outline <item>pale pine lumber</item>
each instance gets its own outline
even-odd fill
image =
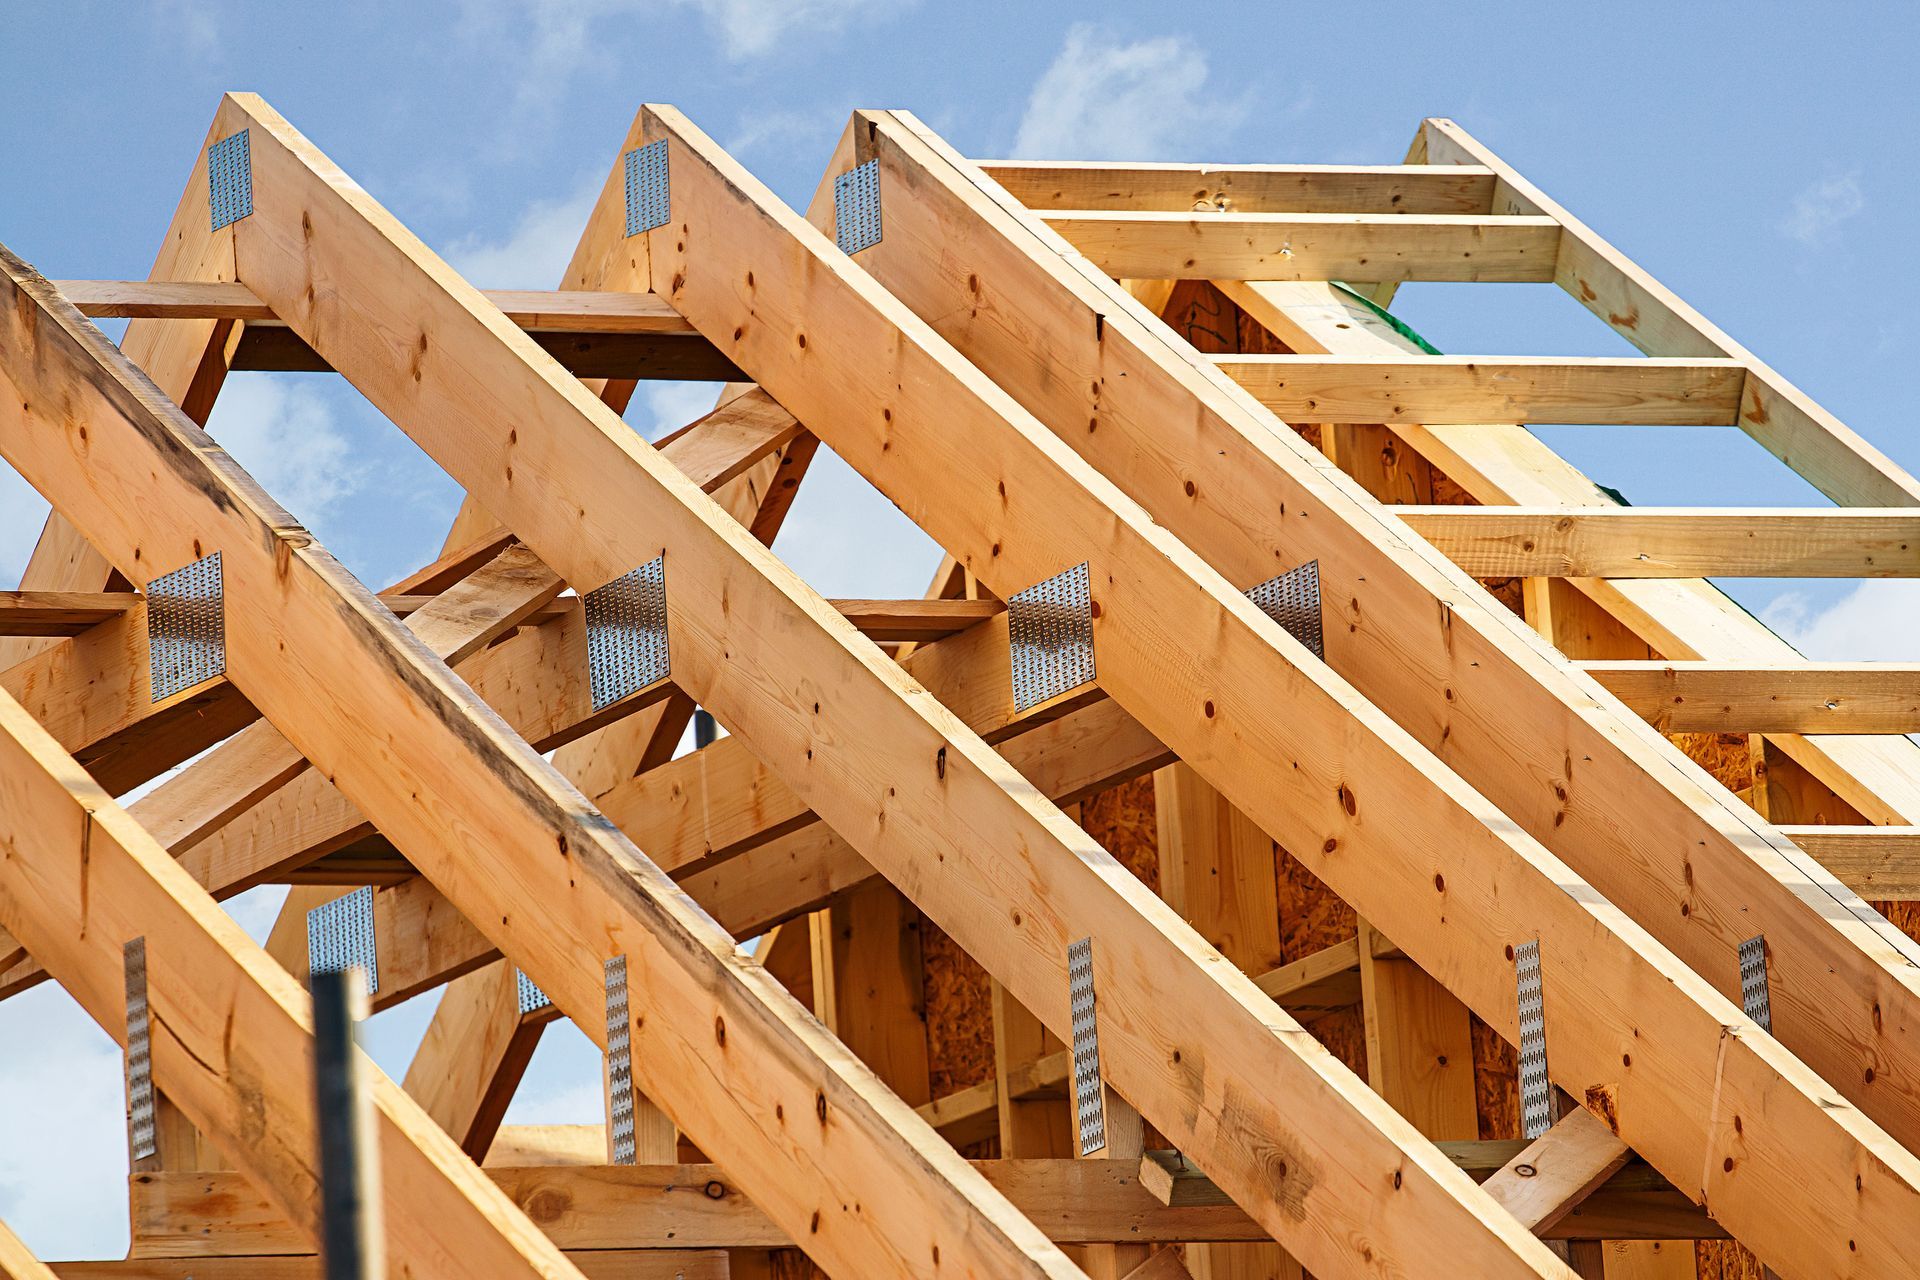
[[[76,635],[93,626],[119,616],[132,607],[135,598],[124,593],[49,591],[0,591],[0,637],[64,637]]]
[[[1470,1187],[1425,1153],[1407,1151],[1398,1122],[1304,1034],[1277,1035],[1269,1014],[1256,1019],[1225,976],[1202,972],[1190,934],[1151,896],[1099,875],[1107,857],[1039,798],[1005,790],[1005,765],[947,714],[908,698],[897,667],[846,645],[849,626],[742,535],[693,517],[702,509],[622,422],[530,349],[527,340],[258,102],[242,100],[254,125],[255,213],[235,226],[239,259],[247,282],[449,468],[474,496],[575,584],[604,581],[670,546],[676,682],[706,702],[742,737],[804,778],[813,808],[872,857],[884,856],[919,900],[978,903],[981,890],[1004,897],[1007,849],[1022,849],[1083,884],[1048,896],[1085,919],[1076,932],[1143,933],[1156,980],[1182,972],[1263,1064],[1243,1096],[1271,1092],[1278,1072],[1289,1072],[1320,1101],[1297,1112],[1338,1121],[1343,1168],[1327,1163],[1318,1194],[1362,1213],[1379,1180],[1349,1181],[1353,1146],[1362,1141],[1403,1172],[1401,1226],[1429,1247],[1437,1231],[1496,1270],[1560,1273],[1532,1240],[1481,1214]],[[1017,943],[998,910],[965,926],[963,938],[1054,1023],[1065,1027],[1065,929],[1059,920],[1026,919],[1059,945]],[[744,645],[753,626],[779,626],[780,643],[756,646],[763,673],[803,669],[808,683],[834,694],[776,711],[729,679],[725,646]],[[693,216],[712,195],[759,186],[730,168],[724,186],[687,164],[684,143],[676,151],[675,199]],[[1272,1229],[1299,1235],[1298,1219],[1278,1211],[1268,1169],[1247,1161],[1237,1186]],[[427,315],[435,321],[429,345],[468,353],[457,360],[396,361],[380,334],[417,330]],[[958,805],[1007,830],[991,851],[914,815],[951,812]],[[883,758],[889,779],[884,840],[875,839],[881,817],[845,791],[845,778],[866,775]],[[924,1233],[927,1214],[875,1189],[863,1211]],[[764,269],[783,281],[793,249],[774,246],[764,265],[752,242],[729,239],[729,253],[753,259],[767,303]],[[1110,946],[1110,987],[1138,982],[1135,959]],[[804,1220],[812,1206],[791,1203],[797,1189],[768,1167],[755,1169]],[[812,427],[816,397],[802,410],[763,375],[759,383]],[[1128,1071],[1139,1086],[1166,1088],[1140,1058]],[[1354,1263],[1322,1243],[1316,1249],[1330,1273]],[[656,234],[619,252],[670,248],[671,237]],[[806,1241],[832,1267],[830,1231]],[[357,324],[328,319],[349,295]],[[673,294],[674,305],[711,337],[715,331]],[[918,869],[944,856],[944,876],[929,879]],[[992,877],[968,871],[968,861],[991,858]],[[830,742],[835,765],[804,755]],[[912,757],[926,761],[918,778],[897,768]],[[622,179],[616,165],[605,193],[619,199]],[[727,631],[717,629],[722,592],[729,606]],[[392,326],[371,318],[383,308],[398,308]],[[331,290],[307,290],[316,275],[336,282]],[[544,429],[522,429],[537,404]],[[564,474],[566,500],[546,490]],[[685,1127],[711,1151],[699,1124]],[[744,226],[768,226],[747,209]],[[824,731],[844,717],[849,733]],[[649,538],[642,516],[666,536]],[[977,1223],[969,1240],[988,1243]],[[580,523],[580,510],[606,523]]]
[[[1899,734],[1920,732],[1920,666],[1887,662],[1787,662],[1747,664],[1649,661],[1584,661],[1582,667],[1633,711],[1664,732],[1725,732],[1817,734]]]
[[[35,1257],[4,1222],[0,1222],[0,1275],[9,1280],[54,1280],[54,1273]]]
[[[145,937],[154,1081],[266,1194],[304,1242],[316,1240],[319,1216],[309,1003],[296,985],[10,697],[0,693],[0,917],[61,980],[65,988],[114,1040],[127,1037],[122,946]],[[576,1274],[532,1225],[389,1080],[366,1062],[381,1157],[389,1261],[401,1274],[563,1277]]]
[[[1677,767],[1678,754],[1643,725],[1597,704],[1568,666],[1511,616],[1499,617],[1478,585],[1392,537],[1392,523],[1200,356],[1139,315],[1135,301],[1021,211],[996,203],[993,189],[903,113],[861,113],[862,151],[899,190],[887,236],[859,259],[1036,408],[1068,444],[1112,470],[1164,525],[1199,543],[1243,585],[1316,556],[1331,601],[1328,647],[1335,666],[1361,674],[1376,698],[1500,797],[1507,818],[1573,855],[1609,894],[1617,886],[1660,903],[1640,914],[1714,964],[1700,966],[1732,988],[1735,940],[1675,912],[1674,881],[1638,875],[1647,858],[1713,860],[1744,898],[1792,908],[1793,922],[1769,912],[1768,937],[1778,927],[1854,976],[1833,985],[1814,1017],[1852,1016],[1869,1036],[1867,989],[1904,1004],[1905,975],[1796,899],[1809,881],[1785,887],[1750,858],[1785,861],[1785,849]],[[1426,805],[1394,855],[1359,866],[1326,853],[1323,838],[1267,829],[1480,1014],[1510,1027],[1512,968],[1445,934],[1473,933],[1454,876],[1431,864],[1437,835]],[[1704,1130],[1675,1141],[1713,1107],[1711,1089],[1660,1120],[1622,1106],[1623,1133],[1673,1176],[1702,1185],[1725,1177]],[[1804,1153],[1776,1166],[1777,1185],[1763,1194],[1750,1179],[1753,1242],[1827,1258],[1795,1224],[1785,1230],[1773,1206],[1807,1198]],[[1648,1065],[1644,1039],[1628,1073],[1598,1031],[1597,1006],[1573,1018],[1590,1041],[1554,1050],[1579,1088],[1638,1074]],[[1833,1076],[1862,1097],[1858,1040],[1807,1032],[1795,1044],[1847,1067]],[[1694,978],[1643,933],[1619,957],[1629,967],[1655,962],[1694,991]],[[1410,848],[1422,848],[1428,875],[1389,893],[1378,878]],[[1504,879],[1498,918],[1528,920],[1552,946],[1547,902],[1517,906]],[[1802,1116],[1824,1113],[1829,1089],[1807,1072],[1796,1089]],[[1206,774],[1209,760],[1131,705],[1142,723]],[[1634,1001],[1605,1016],[1623,1033],[1651,1017],[1636,983]],[[1704,1026],[1691,1051],[1711,1076],[1722,1037]],[[1342,778],[1364,778],[1378,791],[1389,770],[1346,758]],[[1700,1009],[1715,1026],[1738,1025],[1738,1011],[1702,994]],[[1641,1094],[1643,1105],[1675,1105],[1685,1084],[1665,1081]],[[1275,798],[1242,791],[1232,798],[1267,825]],[[1730,1222],[1743,1213],[1719,1186],[1695,1185]],[[1574,984],[1590,997],[1615,984],[1591,970]],[[1629,833],[1612,818],[1628,793],[1639,820]],[[1659,824],[1690,832],[1685,843],[1649,838]],[[1445,883],[1446,910],[1415,914]],[[1335,798],[1339,779],[1325,778],[1305,791]],[[1682,1036],[1656,1036],[1661,1055],[1678,1052]],[[1318,747],[1282,758],[1325,757],[1325,732]],[[1286,694],[1289,722],[1298,723],[1301,702]],[[1568,885],[1569,871],[1555,859],[1551,880]],[[1455,873],[1484,885],[1488,867]],[[822,423],[823,438],[845,456],[847,449]],[[1103,657],[1102,682],[1122,698]],[[1220,660],[1200,662],[1219,685]],[[1516,770],[1516,750],[1539,762]],[[968,279],[943,268],[966,260]],[[1510,925],[1488,923],[1489,942]],[[1831,1193],[1852,1200],[1851,1180]],[[1264,683],[1268,707],[1280,686]]]
[[[636,1008],[650,1011],[637,1059],[651,1062],[663,1095],[713,1148],[739,1156],[768,1147],[775,1131],[808,1172],[762,1200],[798,1229],[817,1208],[805,1191],[815,1174],[850,1164],[762,1110],[776,1104],[795,1116],[815,1115],[819,1098],[842,1125],[868,1134],[857,1155],[915,1218],[915,1241],[944,1220],[973,1228],[946,1242],[956,1260],[973,1255],[1011,1274],[1071,1273],[1062,1258],[983,1185],[958,1166],[944,1179],[937,1137],[915,1142],[900,1131],[919,1122],[883,1092],[703,916],[411,636],[192,426],[128,369],[118,352],[17,260],[8,259],[4,294],[7,405],[45,405],[66,396],[88,422],[94,446],[84,461],[62,445],[62,432],[27,408],[0,416],[0,442],[16,469],[43,490],[93,499],[74,511],[134,578],[143,563],[184,564],[210,543],[224,552],[228,600],[278,606],[228,609],[229,672],[258,706],[419,864],[457,885],[468,912],[514,940],[515,958],[563,1010],[604,1031],[601,962],[613,951],[629,955]],[[838,1217],[813,1240],[828,1258],[890,1256],[876,1196],[866,1197],[868,1218]],[[270,208],[278,187],[263,159],[276,146],[254,116],[255,187]],[[752,1087],[695,1089],[695,1081],[733,1061],[751,1072]],[[229,131],[265,105],[228,98],[219,117]],[[708,1039],[724,1024],[734,1054],[712,1055]],[[491,859],[495,875],[468,874],[477,859]],[[390,725],[387,741],[354,726]],[[535,848],[556,848],[563,857],[530,858]],[[670,1054],[704,1067],[674,1069]],[[773,1164],[754,1166],[780,1183]]]
[[[132,1258],[120,1260],[52,1263],[53,1274],[61,1280],[325,1280],[319,1258],[309,1255],[169,1259],[161,1258]],[[732,1273],[725,1251],[651,1250],[578,1250],[566,1255],[586,1280],[730,1280]]]
[[[1574,1107],[1482,1184],[1483,1188],[1527,1227],[1541,1233],[1561,1221],[1575,1206],[1626,1164],[1632,1153],[1601,1120],[1582,1107]]]
[[[984,162],[985,171],[1025,205],[1037,209],[1103,209],[1184,212],[1202,205],[1248,212],[1394,213],[1484,214],[1490,210],[1494,191],[1493,171],[1474,166],[1378,165],[1139,164],[1009,160]]]

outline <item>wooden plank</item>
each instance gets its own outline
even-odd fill
[[[1552,280],[1560,227],[1550,218],[1475,215],[1403,215],[1272,213],[1117,212],[1048,210],[1036,215],[1109,276],[1182,279],[1543,282]]]
[[[1636,713],[1664,732],[1703,732],[1887,734],[1920,732],[1920,666],[1896,663],[1792,663],[1751,664],[1637,661],[1583,662],[1583,668]]]
[[[224,552],[229,672],[268,716],[421,867],[457,889],[466,915],[486,922],[561,1009],[604,1034],[602,963],[610,952],[630,956],[635,1009],[648,1011],[636,1054],[660,1095],[712,1150],[729,1154],[771,1185],[761,1202],[802,1235],[820,1206],[810,1192],[819,1177],[840,1178],[859,1214],[836,1211],[809,1243],[831,1259],[884,1258],[938,1239],[954,1258],[1011,1274],[1068,1274],[1065,1260],[952,1157],[950,1149],[883,1091],[701,913],[324,552],[205,436],[128,369],[117,351],[22,264],[8,256],[0,309],[7,410],[0,418],[0,446],[29,483],[64,496],[91,536],[138,578],[143,564],[185,564],[210,545]],[[257,100],[226,99],[220,117],[229,129],[251,125],[257,207],[244,222],[263,235],[294,184],[268,174],[299,171],[274,134],[287,128]],[[773,1117],[766,1108],[817,1116],[823,1099],[835,1131],[868,1138],[850,1151]],[[84,459],[66,447],[60,422],[87,421],[92,447]],[[702,498],[669,463],[666,493]],[[563,848],[562,857],[530,858],[534,848]],[[730,1052],[710,1047],[723,1026]],[[780,1160],[800,1162],[782,1178]]]
[[[54,1280],[54,1273],[35,1257],[4,1222],[0,1222],[0,1275],[9,1280]]]
[[[1749,371],[1740,423],[1755,440],[1784,461],[1835,502],[1846,506],[1910,506],[1920,502],[1919,481],[1704,317],[1450,120],[1434,117],[1423,122],[1417,142],[1436,166],[1462,162],[1491,169],[1499,178],[1495,212],[1518,211],[1549,216],[1565,229],[1553,279],[1578,301],[1648,356],[1718,356],[1743,362]]]
[[[704,340],[677,334],[580,332],[571,330],[529,330],[529,338],[570,372],[582,379],[636,379],[728,381],[740,379],[740,371]],[[334,367],[290,328],[275,324],[249,324],[232,351],[231,368],[238,370],[278,372],[328,372]]]
[[[1575,1107],[1482,1184],[1484,1189],[1526,1226],[1542,1233],[1561,1221],[1574,1207],[1626,1165],[1632,1153],[1601,1120],[1582,1107]]]
[[[1394,512],[1413,530],[1470,574],[1584,578],[1813,577],[1878,578],[1920,576],[1920,517],[1905,509],[1715,509],[1620,507],[1585,509],[1461,507],[1400,507]]]
[[[1736,972],[1730,936],[1699,906],[1707,894],[1748,922],[1762,913],[1804,947],[1795,980],[1823,990],[1794,1015],[1845,1029],[1796,1031],[1776,1006],[1776,1030],[1828,1064],[1839,1087],[1911,1129],[1906,1103],[1865,1082],[1859,1045],[1893,1039],[1873,1014],[1873,999],[1910,1003],[1911,969],[1865,919],[1820,909],[1827,892],[1793,859],[1798,851],[1697,781],[1680,755],[1642,723],[1605,708],[1578,674],[1464,576],[1400,541],[1378,507],[1357,502],[1349,485],[1328,483],[1326,466],[1193,350],[1170,344],[1166,329],[1038,223],[904,113],[859,113],[860,157],[880,160],[883,181],[898,189],[884,242],[861,254],[860,263],[1035,408],[1060,439],[1110,472],[1163,523],[1245,584],[1318,556],[1327,599],[1339,603],[1327,636],[1330,658],[1482,790],[1498,797],[1503,814],[1585,872],[1612,902],[1625,902],[1730,989]],[[1483,1016],[1470,949],[1446,960],[1391,920],[1369,917]],[[1382,886],[1322,852],[1320,842],[1277,833],[1288,848],[1363,910]],[[1693,1181],[1711,1169],[1678,1151],[1664,1168]],[[1619,1056],[1594,1046],[1593,1080],[1616,1078]],[[1488,1001],[1511,994],[1511,969],[1484,973]],[[1770,1210],[1752,1222],[1792,1248]],[[1400,908],[1431,896],[1432,880],[1399,896]],[[1538,919],[1531,907],[1517,910],[1503,887],[1505,918]],[[1801,1203],[1783,1165],[1778,1196]],[[1347,760],[1343,777],[1379,777]],[[1621,1024],[1644,1027],[1645,1009],[1635,1008]],[[1639,820],[1624,828],[1615,816],[1627,804]],[[1142,720],[1205,771],[1168,732]],[[1670,1142],[1677,1131],[1658,1123],[1648,1132]],[[1430,829],[1409,835],[1404,849],[1434,836]],[[1656,953],[1649,939],[1633,947],[1641,959]],[[1232,797],[1257,815],[1256,796]],[[1450,902],[1448,927],[1464,923]],[[1716,1210],[1734,1212],[1716,1192]]]
[[[52,284],[84,315],[95,318],[234,319],[256,322],[276,322],[275,312],[248,287],[240,282],[170,281],[55,280]],[[656,294],[577,290],[527,291],[493,291],[484,295],[514,323],[527,330],[696,336],[696,331]]]
[[[77,635],[92,626],[115,618],[132,608],[136,598],[127,593],[27,591],[0,592],[0,637],[63,637]]]
[[[310,1004],[296,985],[12,699],[0,693],[0,839],[9,855],[0,859],[0,917],[111,1037],[123,1043],[127,1033],[123,945],[144,937],[154,1082],[257,1184],[305,1247],[317,1238],[319,1222]],[[382,1160],[389,1257],[397,1271],[452,1277],[480,1268],[506,1276],[574,1275],[550,1244],[374,1066],[365,1062]]]
[[[1732,425],[1738,414],[1746,370],[1731,360],[1637,358],[1631,359],[1495,356],[1440,356],[1224,355],[1212,357],[1220,369],[1279,417],[1295,422],[1385,424],[1563,423],[1601,425]]]
[[[1780,830],[1859,896],[1876,901],[1920,901],[1920,827],[1852,826],[1783,826]]]
[[[309,1255],[169,1259],[132,1258],[121,1260],[53,1263],[53,1274],[61,1280],[326,1280],[319,1258]],[[565,1255],[587,1280],[729,1280],[731,1272],[725,1251],[651,1250],[640,1251],[578,1250]]]
[[[1494,188],[1493,171],[1466,166],[1392,165],[1204,165],[995,160],[981,162],[982,169],[1018,200],[1033,209],[1091,209],[1184,212],[1202,205],[1244,212],[1296,212],[1408,214],[1483,214],[1490,211]]]
[[[682,1165],[489,1167],[482,1171],[538,1217],[542,1225],[564,1249],[697,1249],[709,1247],[778,1247],[786,1242],[745,1193],[739,1180],[711,1163]],[[1123,1160],[1019,1159],[974,1161],[972,1166],[1061,1243],[1212,1241],[1242,1242],[1262,1239],[1259,1229],[1224,1192],[1191,1166],[1172,1205],[1147,1188],[1142,1159]],[[213,1258],[250,1251],[257,1256],[302,1251],[276,1212],[237,1175],[226,1173],[135,1174],[130,1183],[137,1238],[146,1241],[154,1256]],[[1722,1238],[1725,1232],[1643,1163],[1635,1161],[1620,1171],[1582,1205],[1588,1220],[1544,1228],[1551,1238],[1566,1238],[1569,1230],[1595,1230],[1603,1214],[1616,1238]],[[1525,1145],[1518,1142],[1444,1143],[1443,1158],[1469,1178],[1484,1180]],[[1177,1161],[1176,1152],[1154,1152],[1148,1160]]]

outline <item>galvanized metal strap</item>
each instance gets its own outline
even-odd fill
[[[1316,560],[1308,562],[1247,590],[1245,594],[1250,600],[1318,658],[1325,660],[1323,625],[1323,604],[1318,564]]]
[[[137,937],[123,945],[126,1022],[125,1068],[130,1149],[134,1162],[157,1156],[156,1102],[152,1079],[146,945],[144,937]]]
[[[880,242],[883,234],[879,161],[871,160],[835,177],[834,188],[836,242],[842,251],[851,255]]]
[[[625,233],[629,237],[665,225],[671,218],[670,182],[667,141],[663,139],[626,152],[623,158],[626,205]]]
[[[606,1058],[609,1098],[609,1130],[612,1164],[633,1165],[638,1161],[631,1059],[630,1016],[627,982],[627,960],[623,953],[610,958],[604,964],[606,1034]]]
[[[208,147],[207,164],[211,229],[217,231],[253,213],[249,131],[244,129]]]
[[[372,995],[380,989],[374,915],[374,890],[369,886],[363,886],[348,894],[321,904],[310,910],[307,917],[309,973],[341,972],[356,967],[364,973],[367,995]]]
[[[1073,1089],[1080,1155],[1085,1156],[1105,1148],[1106,1143],[1104,1120],[1104,1089],[1099,1056],[1097,1015],[1092,956],[1092,941],[1089,937],[1072,943],[1068,950],[1069,997],[1072,1041]]]
[[[1530,1140],[1539,1137],[1552,1127],[1555,1117],[1554,1095],[1548,1071],[1545,1035],[1544,1002],[1539,942],[1533,939],[1514,948],[1518,1001],[1520,1043],[1519,1050],[1519,1085],[1522,1135]]]
[[[1010,658],[1015,710],[1024,711],[1095,681],[1095,670],[1089,564],[1084,562],[1008,597]]]
[[[217,551],[147,583],[146,591],[151,700],[157,703],[224,674],[228,665],[224,624],[224,588],[222,554]]]
[[[1740,942],[1738,950],[1741,984],[1742,1007],[1746,1015],[1766,1031],[1772,1032],[1769,984],[1764,933]]]

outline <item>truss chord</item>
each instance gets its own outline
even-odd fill
[[[147,619],[150,665],[151,701],[157,703],[226,673],[225,604],[222,553],[217,551],[147,583]]]
[[[667,626],[667,607],[663,554],[583,596],[593,705],[600,710],[667,679],[670,673]]]
[[[1008,597],[1010,653],[1015,709],[1023,712],[1095,681],[1089,565],[1084,562]]]
[[[156,1100],[153,1086],[150,1038],[150,1009],[148,1000],[146,940],[143,935],[124,943],[123,958],[126,1001],[125,1069],[130,1147],[133,1161],[137,1163],[158,1155],[156,1123]]]
[[[308,964],[310,973],[339,972],[355,967],[363,973],[368,996],[376,995],[380,986],[375,926],[374,891],[371,886],[362,886],[354,891],[313,908],[307,916]]]

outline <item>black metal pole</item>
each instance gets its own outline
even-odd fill
[[[716,723],[712,715],[703,708],[698,708],[694,714],[694,726],[695,744],[697,748],[703,748],[713,743],[718,736]]]
[[[371,1108],[356,1049],[355,1026],[367,1013],[366,978],[361,969],[310,975],[314,1014],[316,1116],[321,1178],[321,1253],[325,1280],[384,1280],[386,1272],[378,1155]]]

